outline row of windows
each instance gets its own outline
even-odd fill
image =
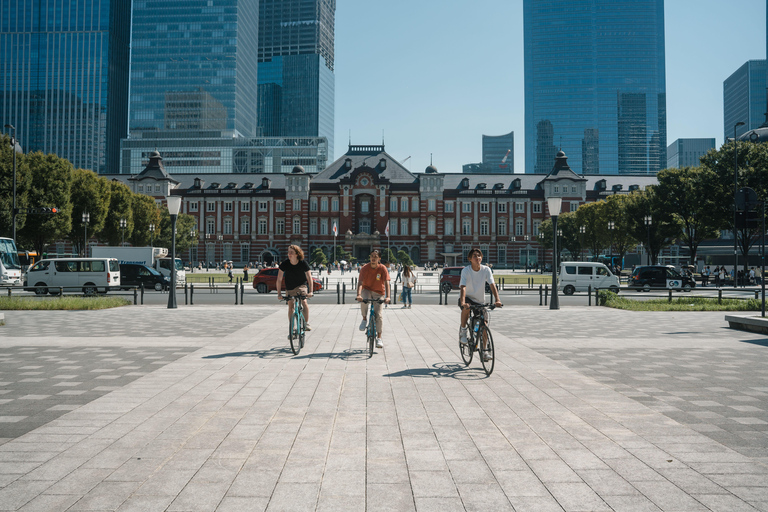
[[[234,201],[223,201],[223,212],[234,212]],[[269,201],[258,201],[258,212],[265,212],[269,211]],[[250,202],[248,201],[240,201],[240,212],[251,212]],[[199,210],[198,202],[194,201],[188,202],[188,212],[198,212]],[[285,212],[285,203],[282,201],[275,201],[275,212]],[[206,212],[215,212],[216,210],[217,202],[211,201],[206,203]]]

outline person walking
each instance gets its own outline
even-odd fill
[[[402,271],[403,293],[403,309],[410,309],[412,305],[412,295],[413,289],[417,280],[415,273],[411,271],[409,266],[405,265]]]

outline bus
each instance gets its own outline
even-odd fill
[[[21,286],[21,266],[19,262],[17,248],[13,239],[4,237],[0,237],[0,286]]]
[[[40,259],[37,251],[25,251],[23,250],[18,252],[18,256],[22,271],[23,273],[28,268],[33,265]]]

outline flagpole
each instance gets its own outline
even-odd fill
[[[334,241],[333,252],[331,260],[331,264],[335,263],[335,251],[336,245],[337,227],[335,221],[333,226],[334,236]]]

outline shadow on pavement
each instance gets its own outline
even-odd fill
[[[296,356],[295,359],[331,359],[329,358],[341,359],[347,361],[353,361],[357,360],[362,361],[369,359],[369,357],[367,349],[358,349],[360,350],[347,349],[342,352],[336,353],[310,353]]]
[[[384,377],[446,377],[463,380],[480,380],[488,377],[482,368],[474,368],[468,367],[461,363],[434,363],[432,367],[420,368],[414,368],[388,374],[385,374]]]
[[[289,347],[283,347],[281,348],[275,348],[257,351],[236,352],[204,356],[203,359],[215,359],[229,357],[247,357],[270,358],[291,357],[292,353]]]

